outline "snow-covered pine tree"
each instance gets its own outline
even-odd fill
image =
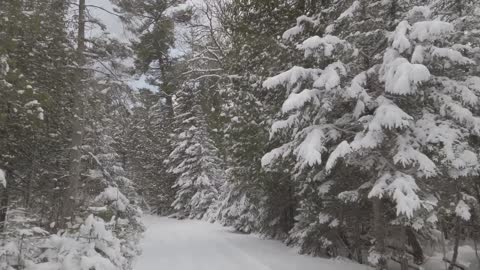
[[[62,188],[63,181],[57,181],[66,171],[64,148],[68,147],[68,138],[58,135],[67,133],[70,128],[68,121],[70,114],[68,107],[71,95],[71,81],[73,70],[68,66],[73,60],[73,51],[67,38],[68,33],[65,27],[65,17],[66,5],[49,1],[34,5],[15,1],[2,1],[2,21],[1,25],[2,39],[0,50],[9,57],[5,63],[10,67],[4,79],[6,84],[2,85],[2,107],[1,111],[2,127],[1,145],[2,151],[2,161],[10,170],[11,189],[10,198],[15,198],[16,203],[27,208],[33,207],[41,214],[42,224],[49,224],[57,220],[61,211],[60,204],[57,199]],[[41,28],[34,28],[39,22],[43,22]]]
[[[167,170],[169,166],[163,162],[169,159],[169,155],[173,150],[173,144],[170,137],[174,132],[173,124],[174,120],[173,98],[177,89],[181,87],[181,81],[177,69],[177,59],[172,50],[176,46],[177,37],[176,24],[189,20],[189,9],[180,7],[186,0],[161,1],[153,0],[113,0],[119,5],[123,20],[134,21],[132,30],[138,37],[132,46],[136,56],[135,61],[137,72],[146,77],[147,81],[157,88],[156,92],[148,98],[154,100],[154,104],[144,104],[146,110],[143,120],[136,117],[142,117],[141,109],[136,110],[140,115],[133,116],[134,122],[145,125],[136,130],[142,131],[144,135],[136,134],[134,136],[143,136],[139,145],[131,145],[139,156],[131,156],[131,163],[135,169],[135,174],[139,176],[139,189],[152,212],[165,215],[172,213],[171,204],[174,199],[174,192],[171,188],[175,181],[175,176]],[[140,104],[147,100],[143,97],[139,98]]]
[[[182,46],[183,52],[173,70],[180,85],[175,90],[175,105],[174,132],[170,136],[170,140],[173,144],[174,148],[169,158],[163,162],[169,166],[169,172],[174,174],[176,178],[173,187],[175,194],[175,201],[171,204],[179,218],[203,218],[210,219],[216,208],[214,204],[218,196],[220,186],[224,183],[223,161],[219,147],[219,107],[222,103],[219,98],[217,85],[222,77],[222,71],[220,59],[223,54],[215,29],[209,29],[205,20],[212,25],[217,23],[212,19],[209,3],[198,3],[198,5],[192,4],[185,9],[192,19],[179,25],[183,30],[177,36]]]
[[[144,203],[144,208],[156,214],[167,215],[172,213],[171,205],[174,199],[174,192],[171,188],[174,183],[175,177],[171,174],[166,172],[169,167],[163,162],[171,152],[170,128],[166,128],[170,112],[161,93],[154,92],[148,89],[140,89],[135,96],[135,106],[131,109],[132,113],[128,121],[127,133],[125,143],[127,168],[131,178],[135,180],[138,193],[143,197]]]
[[[275,173],[265,172],[261,167],[260,160],[265,150],[270,147],[268,140],[268,132],[269,124],[279,105],[279,94],[262,90],[261,85],[264,78],[275,74],[294,59],[297,55],[289,52],[278,39],[291,20],[303,13],[307,8],[296,1],[233,1],[220,4],[214,17],[219,18],[220,23],[228,34],[221,40],[228,45],[221,64],[228,74],[228,79],[222,81],[220,90],[224,104],[222,108],[224,141],[223,145],[229,170],[227,176],[226,185],[222,192],[222,200],[218,217],[220,221],[243,231],[254,231],[280,238],[284,237],[292,226],[295,207],[295,202],[288,173]]]
[[[438,214],[442,231],[452,242],[453,254],[446,259],[450,261],[449,269],[453,269],[458,261],[459,254],[458,249],[461,238],[477,238],[470,232],[464,232],[464,227],[478,224],[479,198],[479,185],[477,181],[480,167],[478,160],[480,154],[478,141],[479,133],[480,113],[478,104],[480,84],[480,70],[478,66],[480,54],[480,36],[477,29],[480,24],[480,8],[475,1],[433,1],[427,10],[428,17],[423,21],[412,25],[412,31],[410,37],[420,58],[414,60],[427,66],[432,76],[430,90],[431,99],[439,116],[435,117],[436,125],[443,126],[442,130],[451,130],[452,137],[448,138],[448,132],[440,132],[443,138],[444,149],[433,148],[439,162],[440,177],[432,184],[439,195]],[[422,23],[433,29],[443,29],[445,33],[444,38],[432,38],[433,31],[429,29],[428,34],[422,33],[423,29],[412,32],[419,28],[418,23]],[[441,28],[437,21],[444,21]],[[429,131],[431,137],[435,132]]]
[[[431,228],[436,216],[425,215],[435,204],[428,194],[433,189],[427,180],[438,175],[442,158],[432,152],[431,142],[422,140],[417,132],[435,119],[448,115],[447,107],[425,101],[433,98],[427,86],[432,80],[433,69],[418,63],[416,57],[426,52],[414,50],[413,44],[429,41],[439,42],[449,32],[454,33],[453,28],[441,22],[421,21],[421,16],[430,16],[428,8],[401,1],[349,1],[325,6],[322,11],[326,16],[300,17],[297,21],[297,26],[284,33],[284,38],[290,39],[301,36],[309,26],[317,27],[322,35],[310,37],[299,43],[298,48],[305,52],[306,63],[265,81],[263,86],[271,89],[285,87],[288,97],[281,108],[286,117],[272,125],[272,134],[284,140],[283,144],[263,157],[263,165],[269,169],[281,160],[296,160],[294,170],[302,200],[297,224],[292,233],[292,238],[309,252],[318,245],[311,239],[320,239],[329,253],[335,253],[339,246],[349,256],[353,256],[352,248],[359,244],[370,246],[359,239],[348,239],[363,232],[362,228],[351,234],[352,222],[359,222],[345,217],[345,207],[334,202],[346,204],[354,202],[359,206],[373,207],[375,227],[371,228],[377,246],[371,250],[370,259],[381,269],[386,267],[386,247],[388,240],[399,238],[404,242],[414,243],[415,259],[421,260],[422,252],[415,231]],[[472,62],[451,48],[437,50],[436,59],[457,57],[458,62],[448,68],[459,68]],[[394,258],[406,263],[401,246],[393,249],[399,256]],[[465,111],[463,107],[457,107],[470,116],[470,123],[477,121],[471,111]],[[386,214],[393,211],[397,217],[384,220]],[[362,261],[361,248],[355,258]],[[467,120],[457,118],[457,122],[469,124]],[[467,136],[459,141],[468,144]],[[387,207],[391,202],[395,205],[394,209]],[[374,184],[371,178],[379,178]],[[343,234],[346,230],[351,236]]]
[[[379,9],[372,9],[366,14],[366,7],[362,7],[358,1],[341,2],[336,2],[321,6],[321,13],[299,17],[295,26],[284,33],[283,38],[287,41],[291,41],[304,56],[305,60],[292,65],[289,70],[266,80],[262,85],[271,91],[283,90],[285,100],[281,108],[281,113],[271,127],[271,138],[277,141],[277,147],[263,157],[262,164],[266,170],[290,170],[294,182],[296,195],[300,200],[295,225],[290,234],[289,242],[301,246],[303,252],[315,254],[326,253],[332,256],[340,254],[362,261],[362,241],[359,236],[365,231],[361,223],[368,222],[365,218],[365,203],[352,204],[356,199],[354,192],[341,194],[341,192],[356,189],[355,185],[361,186],[367,175],[356,173],[355,180],[350,179],[354,172],[352,168],[337,169],[329,176],[326,167],[334,164],[325,164],[326,158],[342,140],[351,136],[358,127],[355,116],[355,106],[350,88],[350,82],[355,74],[374,65],[375,57],[370,64],[360,54],[360,50],[354,47],[354,42],[366,41],[368,35],[370,42],[377,42],[384,34],[377,29],[384,26],[383,21],[366,27],[367,18],[378,16]],[[309,36],[313,33],[322,33],[322,36]],[[352,12],[364,12],[355,17]]]
[[[99,222],[106,222],[106,229],[120,242],[120,256],[125,258],[121,269],[131,269],[133,260],[139,253],[138,242],[143,231],[143,226],[140,220],[142,212],[139,208],[140,200],[132,180],[128,178],[128,173],[125,169],[124,159],[120,153],[123,149],[119,147],[122,139],[124,139],[120,124],[127,119],[125,107],[127,104],[122,103],[121,95],[118,88],[125,90],[125,86],[117,85],[111,81],[111,89],[98,94],[96,109],[88,110],[95,113],[89,117],[86,126],[85,143],[82,149],[84,153],[82,159],[84,159],[88,170],[87,177],[84,181],[85,188],[83,197],[86,202],[79,207],[86,207],[85,212],[95,214],[91,218]]]
[[[65,269],[80,270],[102,269],[111,270],[126,270],[131,269],[131,258],[126,255],[124,248],[124,241],[120,240],[112,231],[115,226],[115,221],[108,221],[90,214],[76,230],[57,234],[50,235],[47,239],[39,241],[33,242],[32,249],[27,253],[20,253],[26,258],[22,269],[37,270],[47,269],[52,270],[61,270]],[[37,235],[43,233],[39,229],[33,228],[31,231]]]
[[[211,138],[206,119],[206,115],[201,103],[202,97],[202,84],[195,82],[185,82],[183,88],[179,89],[176,95],[177,106],[175,108],[176,113],[175,122],[175,149],[173,150],[167,163],[170,167],[169,171],[177,176],[173,187],[176,191],[175,200],[171,206],[176,210],[178,218],[203,218],[208,209],[217,198],[219,188],[224,180],[222,165],[223,163],[218,156],[218,150]]]
[[[359,134],[341,150],[348,159],[357,162],[361,158],[363,163],[373,157],[379,178],[369,193],[369,198],[388,198],[395,203],[397,217],[389,221],[389,228],[402,228],[400,237],[406,246],[409,239],[406,230],[421,231],[432,227],[437,220],[435,213],[425,214],[435,208],[437,200],[432,196],[446,190],[456,190],[455,204],[459,212],[465,213],[465,204],[462,199],[459,187],[465,181],[458,181],[478,174],[478,149],[472,139],[478,136],[478,114],[471,110],[478,99],[478,93],[471,81],[475,80],[474,61],[464,55],[468,50],[460,49],[466,46],[458,36],[459,29],[453,24],[441,20],[425,5],[410,8],[403,21],[399,22],[389,38],[389,46],[384,53],[383,62],[379,69],[378,78],[384,89],[375,99],[377,104],[373,116],[363,116],[365,130]],[[404,251],[399,251],[403,265],[407,264]],[[440,202],[449,202],[447,198],[441,198]],[[444,183],[447,187],[440,188]]]
[[[79,208],[86,207],[84,216],[85,220],[92,219],[99,223],[105,222],[105,228],[119,244],[119,256],[123,257],[120,269],[131,269],[134,258],[139,254],[138,242],[143,231],[143,226],[140,220],[142,212],[139,208],[140,199],[136,191],[134,182],[130,178],[127,169],[127,156],[129,152],[125,145],[128,139],[126,129],[128,128],[134,96],[130,87],[123,82],[129,78],[128,67],[122,63],[131,57],[132,52],[127,44],[108,34],[91,37],[94,45],[88,48],[88,52],[95,57],[95,61],[102,64],[94,66],[95,78],[89,85],[84,94],[86,96],[84,125],[85,129],[82,149],[82,158],[88,177],[83,179],[82,197],[84,201]]]

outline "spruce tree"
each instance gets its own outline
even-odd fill
[[[223,181],[221,161],[218,157],[218,150],[210,137],[204,110],[200,102],[202,86],[193,82],[192,83],[186,82],[184,87],[176,95],[179,104],[176,108],[176,113],[175,124],[176,130],[175,148],[170,155],[168,163],[170,165],[169,172],[175,174],[176,180],[173,187],[176,191],[175,200],[172,205],[179,217],[202,218],[218,196],[218,189]]]

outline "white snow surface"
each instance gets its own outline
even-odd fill
[[[144,220],[147,230],[142,244],[143,252],[136,264],[135,270],[260,270],[362,270],[370,269],[366,266],[343,261],[317,258],[297,254],[296,250],[288,247],[280,242],[272,240],[263,240],[256,236],[237,233],[232,229],[223,227],[219,225],[195,220],[179,220],[161,217],[145,216]]]

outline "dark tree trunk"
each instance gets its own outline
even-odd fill
[[[83,144],[83,116],[84,108],[82,91],[83,89],[83,72],[82,68],[85,63],[85,55],[84,57],[85,47],[86,7],[86,0],[79,0],[78,23],[77,50],[77,60],[80,67],[77,71],[76,80],[74,86],[74,98],[72,124],[71,146],[70,153],[70,165],[68,182],[68,186],[65,195],[65,202],[62,216],[61,216],[60,224],[63,228],[68,219],[72,220],[75,214],[81,177],[81,148]]]
[[[355,259],[358,263],[363,264],[362,248],[361,237],[361,220],[360,216],[357,215],[356,220],[357,221],[355,225],[354,226],[355,239],[354,246]]]
[[[383,203],[381,199],[377,197],[372,198],[373,208],[373,215],[374,213],[373,221],[373,225],[375,237],[375,251],[381,256],[376,266],[376,270],[387,270],[387,261],[385,257],[386,250],[385,241],[385,223],[384,218]]]
[[[458,251],[461,233],[461,222],[460,217],[456,217],[455,219],[454,236],[454,242],[453,255],[449,265],[448,270],[454,270],[457,262],[458,256]]]
[[[422,246],[420,244],[415,234],[415,233],[411,227],[407,227],[406,230],[407,237],[408,241],[408,245],[411,246],[413,252],[414,262],[415,264],[420,265],[424,262],[425,259]]]

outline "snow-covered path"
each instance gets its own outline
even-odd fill
[[[136,265],[135,270],[364,270],[368,267],[336,261],[310,257],[297,254],[295,250],[287,247],[277,241],[263,240],[253,236],[236,233],[229,229],[221,226],[200,221],[185,220],[181,221],[174,219],[146,216],[145,221],[147,229],[142,245],[143,253]]]

